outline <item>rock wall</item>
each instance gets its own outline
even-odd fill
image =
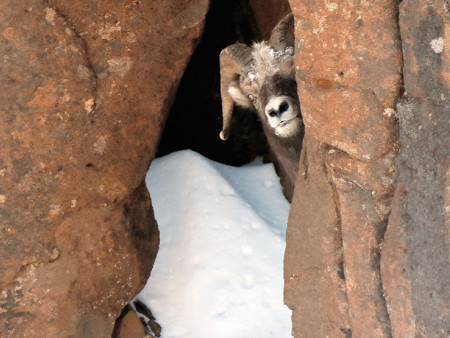
[[[448,3],[438,1],[430,2],[416,0],[401,2],[399,19],[402,41],[404,64],[403,70],[404,76],[405,93],[397,105],[397,116],[399,124],[399,135],[402,148],[396,160],[397,181],[394,201],[382,250],[382,276],[394,337],[448,337],[450,333],[450,265],[449,251],[450,209],[450,15]]]
[[[449,103],[449,38],[450,34],[449,11],[447,2],[404,1],[398,6],[396,1],[349,2],[307,1],[290,0],[296,20],[296,62],[299,93],[306,130],[298,177],[288,225],[285,261],[285,302],[293,311],[293,333],[295,337],[414,337],[443,337],[449,335],[449,215],[449,166],[450,162]]]
[[[79,337],[108,337],[122,308],[143,286],[149,275],[158,248],[158,232],[143,179],[150,162],[154,156],[168,108],[188,60],[202,31],[204,19],[209,4],[207,0],[184,1],[176,0],[160,2],[124,1],[0,0],[0,48],[2,55],[0,78],[0,221],[0,337],[70,336]]]

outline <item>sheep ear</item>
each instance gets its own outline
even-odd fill
[[[269,44],[276,50],[282,50],[288,48],[286,47],[294,46],[295,42],[295,34],[294,17],[292,13],[289,13],[282,19],[272,31],[270,38]]]
[[[240,76],[244,76],[245,71],[252,61],[251,48],[243,44],[237,43],[222,50],[220,54],[221,91],[223,122],[223,127],[219,137],[223,140],[229,139],[231,124],[231,119],[233,112],[233,106],[235,100],[237,104],[245,106],[249,104],[248,100],[239,88],[239,80]]]

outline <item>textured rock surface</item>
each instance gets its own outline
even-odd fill
[[[403,44],[405,95],[396,108],[399,125],[401,150],[396,161],[397,181],[396,196],[383,246],[382,257],[383,284],[386,292],[393,332],[395,337],[448,337],[450,333],[450,264],[449,260],[450,194],[450,16],[448,3],[440,1],[431,2],[417,0],[403,1],[400,7],[400,25]]]
[[[449,260],[450,156],[450,74],[449,70],[450,20],[448,1],[402,1],[398,10],[394,2],[324,2],[291,0],[291,6],[296,17],[297,59],[297,76],[306,132],[297,183],[289,220],[285,261],[285,301],[293,310],[293,332],[296,337],[447,337],[450,333],[450,264]]]
[[[285,300],[292,310],[293,332],[296,337],[338,337],[349,328],[348,311],[343,266],[343,255],[338,211],[335,202],[335,196],[325,161],[327,146],[311,137],[307,137],[304,141],[302,154],[300,160],[300,169],[297,177],[296,192],[303,192],[294,194],[289,217],[290,221],[287,231],[287,248],[284,261],[285,295]]]
[[[402,84],[401,67],[402,63],[396,7],[393,2],[340,2],[290,1],[296,20],[296,62],[299,93],[306,130],[302,159],[289,219],[285,265],[285,302],[293,311],[293,332],[296,337],[340,337],[389,337],[391,333],[389,318],[383,293],[380,269],[380,248],[387,222],[393,190],[394,154],[397,148],[397,124],[393,113]]]
[[[136,1],[117,2],[89,1],[79,2],[26,0],[22,1],[2,0],[0,4],[0,48],[2,52],[0,79],[0,247],[0,337],[35,337],[45,332],[47,336],[109,337],[122,307],[139,291],[147,279],[157,251],[158,235],[148,194],[142,182],[151,159],[154,155],[166,113],[179,80],[202,29],[208,1],[165,1],[160,3]]]

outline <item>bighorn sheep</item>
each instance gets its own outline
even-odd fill
[[[236,43],[222,50],[220,57],[221,89],[223,121],[223,128],[219,136],[223,141],[229,138],[234,103],[242,107],[256,110],[263,127],[274,161],[279,173],[286,197],[291,200],[296,177],[304,130],[297,91],[294,66],[294,19],[292,14],[287,14],[273,30],[269,41],[253,44],[252,48],[244,44]]]

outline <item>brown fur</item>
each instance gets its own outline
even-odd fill
[[[247,75],[240,77],[240,88],[242,92],[242,97],[246,98],[250,93],[258,98],[257,102],[254,108],[258,114],[263,123],[264,131],[270,147],[273,159],[282,182],[285,194],[288,200],[292,198],[302,143],[303,135],[303,128],[297,135],[287,138],[276,136],[271,127],[267,125],[264,110],[270,95],[280,91],[292,97],[297,97],[297,87],[295,81],[295,76],[293,52],[293,48],[289,47],[283,51],[275,51],[264,42],[254,44],[252,55],[254,61]],[[252,105],[247,98],[248,104]]]
[[[291,200],[298,168],[298,163],[303,140],[304,129],[301,119],[289,124],[293,128],[291,133],[287,128],[279,134],[279,127],[276,115],[271,115],[269,119],[265,111],[267,104],[273,98],[284,97],[289,101],[289,114],[300,114],[300,105],[298,99],[295,79],[294,56],[294,46],[287,46],[280,41],[294,41],[293,32],[293,16],[286,16],[274,30],[271,40],[278,41],[275,48],[268,42],[253,43],[252,48],[241,44],[236,44],[229,47],[222,52],[221,74],[223,78],[222,85],[226,87],[226,93],[222,90],[223,111],[224,119],[224,126],[221,136],[224,140],[229,134],[229,123],[232,110],[229,105],[229,100],[233,100],[236,104],[256,111],[263,124],[264,131],[270,147],[274,162],[281,179],[286,197]],[[293,36],[289,38],[285,35],[288,31]]]

